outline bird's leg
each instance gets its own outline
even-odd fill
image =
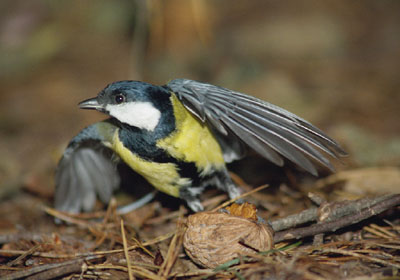
[[[202,191],[205,188],[186,187],[182,187],[180,190],[180,198],[182,198],[193,212],[199,212],[204,210],[204,208],[199,199],[198,196]]]
[[[228,195],[230,199],[234,199],[242,194],[240,187],[235,184],[232,180],[230,176],[228,171],[226,169],[217,174],[218,179],[217,184],[216,184],[219,189],[224,191],[229,194]],[[244,203],[243,199],[239,199],[235,201],[238,203]]]

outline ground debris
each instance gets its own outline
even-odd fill
[[[156,279],[179,278],[191,279],[206,278],[216,278],[263,279],[267,278],[302,279],[333,279],[363,276],[372,279],[387,276],[398,276],[400,265],[400,224],[399,215],[400,195],[385,195],[380,197],[334,202],[330,202],[314,194],[307,194],[311,202],[310,207],[294,214],[272,219],[271,225],[275,230],[275,248],[264,252],[255,252],[246,256],[239,256],[213,269],[202,269],[196,266],[183,251],[182,244],[186,221],[185,217],[187,210],[182,207],[171,216],[171,210],[150,204],[146,205],[152,214],[147,217],[149,222],[134,218],[134,213],[121,216],[117,214],[116,201],[112,202],[107,210],[90,215],[86,214],[73,215],[59,212],[51,208],[43,208],[47,213],[45,232],[32,230],[0,234],[2,246],[0,250],[0,277],[7,279],[53,279],[63,277],[70,279],[132,279],[137,278]],[[284,192],[277,194],[282,196],[281,200],[293,204],[296,200],[291,199],[300,195]],[[261,195],[264,199],[270,195],[267,193],[245,197],[254,200]],[[258,215],[269,219],[268,214],[262,207]],[[307,236],[319,235],[319,242],[313,242]],[[68,223],[54,224],[54,217]]]

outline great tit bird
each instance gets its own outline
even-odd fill
[[[71,212],[90,211],[93,207],[97,196],[104,202],[108,202],[113,192],[119,185],[120,177],[116,167],[120,159],[157,189],[169,195],[183,199],[193,211],[201,211],[203,207],[198,197],[207,186],[212,185],[228,193],[230,199],[240,195],[240,190],[231,179],[225,164],[244,157],[247,145],[258,153],[278,166],[282,166],[286,158],[312,174],[317,175],[316,163],[333,171],[333,166],[322,151],[335,159],[346,154],[339,144],[307,121],[283,109],[248,95],[210,84],[184,79],[175,79],[165,85],[160,86],[138,81],[119,81],[110,84],[99,93],[97,97],[83,101],[78,105],[83,109],[95,109],[109,116],[106,120],[96,123],[85,128],[71,140],[59,163],[56,174],[55,207],[60,210]]]

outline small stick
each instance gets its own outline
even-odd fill
[[[243,198],[252,194],[253,193],[260,191],[270,186],[266,184],[256,188],[251,191],[245,193],[228,201],[217,207],[210,211],[215,212],[219,210],[219,209],[223,208],[239,199]]]
[[[321,208],[311,208],[303,211],[297,214],[287,216],[287,217],[277,220],[271,222],[271,225],[274,231],[280,231],[292,228],[302,224],[317,221],[319,221],[322,217],[322,221],[326,222],[339,219],[340,218],[347,215],[354,214],[362,210],[372,206],[393,196],[394,195],[384,195],[379,197],[373,198],[365,198],[353,201],[344,201],[340,202],[328,203],[323,204]],[[327,213],[321,213],[321,210],[325,212],[330,211]],[[325,214],[328,214],[328,217],[324,217]]]
[[[121,232],[123,243],[123,247],[126,260],[127,264],[129,280],[133,280],[134,279],[133,277],[131,265],[129,256],[127,243],[125,233],[124,226],[124,222],[121,218]]]
[[[103,256],[91,256],[93,257],[75,259],[57,263],[46,264],[19,271],[6,275],[2,276],[2,279],[7,280],[21,279],[21,278],[34,280],[35,279],[44,279],[42,280],[58,278],[63,275],[80,272],[85,261],[90,260],[101,258]]]
[[[390,208],[400,204],[400,194],[396,194],[394,195],[386,196],[385,195],[386,199],[379,202],[358,212],[339,218],[336,220],[318,223],[307,227],[291,229],[275,233],[274,240],[275,242],[279,242],[284,240],[297,239],[309,236],[313,236],[322,233],[326,232],[335,231],[346,226],[354,224],[371,217],[376,215]]]
[[[385,266],[390,266],[400,269],[400,264],[398,264],[387,261],[377,258],[361,254],[345,250],[341,249],[336,249],[326,248],[321,251],[321,253],[331,253],[344,255],[351,256],[366,260],[372,262],[378,263]]]

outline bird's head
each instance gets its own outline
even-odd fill
[[[147,83],[136,81],[118,81],[110,84],[104,89],[96,97],[85,100],[79,103],[79,107],[83,109],[95,109],[109,115],[121,122],[141,129],[145,129],[149,131],[153,131],[159,123],[163,112],[170,103],[169,99],[170,93],[162,87],[152,85]]]

